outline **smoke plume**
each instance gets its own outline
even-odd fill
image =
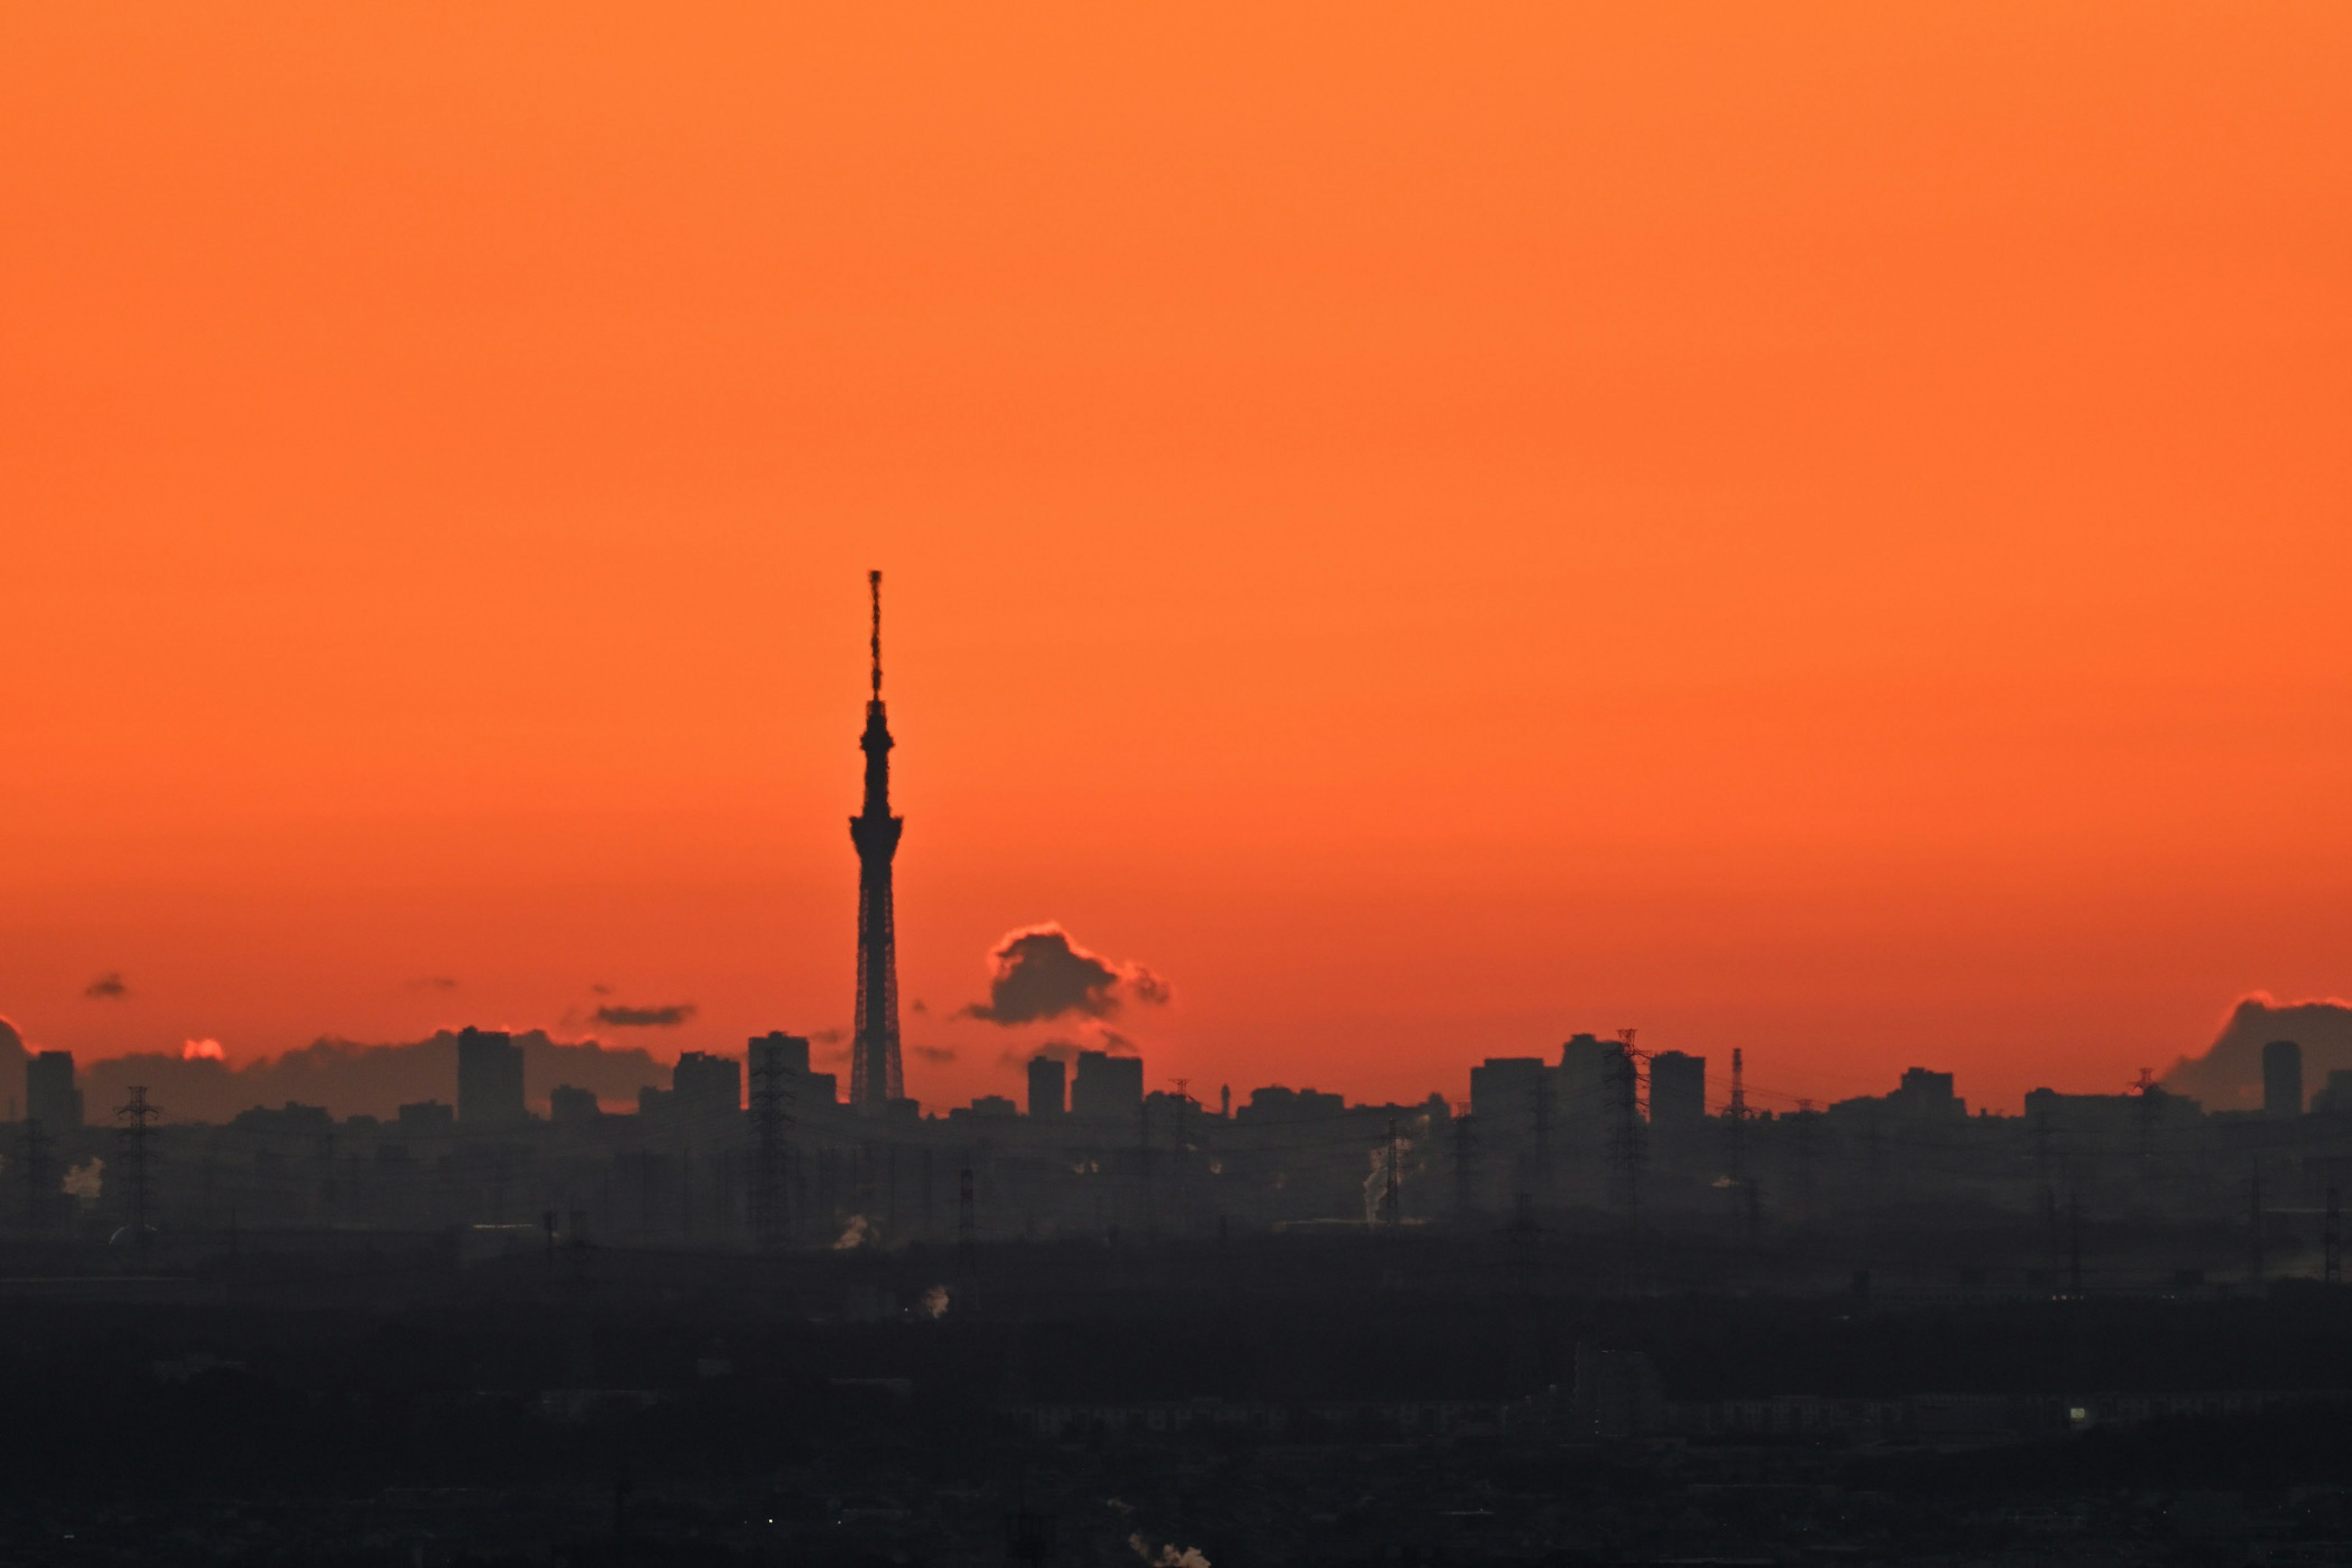
[[[1151,1568],[1210,1568],[1209,1560],[1196,1548],[1179,1549],[1173,1543],[1162,1543],[1155,1551],[1139,1532],[1130,1533],[1128,1542],[1129,1548]]]

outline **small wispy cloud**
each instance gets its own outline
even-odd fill
[[[84,988],[83,997],[93,1000],[118,1000],[127,998],[130,993],[122,976],[119,972],[110,971],[101,974]]]
[[[623,1005],[609,1005],[599,1006],[593,1015],[593,1022],[619,1027],[674,1027],[687,1023],[697,1015],[698,1009],[694,1004],[683,1003],[656,1006],[634,1006]]]

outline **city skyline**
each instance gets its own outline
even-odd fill
[[[520,78],[508,23],[452,17],[431,39],[349,16],[128,26],[38,6],[0,22],[5,201],[38,241],[0,254],[0,287],[26,301],[0,423],[11,595],[0,626],[0,1016],[79,1056],[211,1045],[239,1062],[332,1038],[394,1043],[474,1021],[678,1052],[770,1030],[848,1031],[843,695],[859,681],[856,574],[887,565],[910,848],[895,868],[907,1075],[937,1102],[992,1091],[1054,1026],[978,1018],[1006,939],[1041,925],[1168,988],[1118,1023],[1164,1076],[1417,1095],[1471,1061],[1633,1025],[1664,1048],[1745,1049],[1798,1091],[1835,1099],[1930,1064],[2003,1106],[2037,1083],[2103,1091],[2206,1047],[2240,998],[2346,995],[2352,735],[2329,587],[2352,567],[2342,510],[2347,179],[2340,13],[2191,11],[2120,30],[2093,15],[1799,9],[1677,29],[1636,13],[1507,10],[1452,27],[1375,8],[1348,36],[1228,9],[1175,26],[1072,15],[903,38],[877,18],[747,18],[698,31],[610,10],[556,16]]]

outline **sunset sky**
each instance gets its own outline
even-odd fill
[[[238,1062],[327,1037],[395,1041],[472,1021],[678,1051],[850,1021],[866,568],[881,567],[898,809],[898,934],[910,1092],[933,1107],[1015,1088],[1008,1058],[1080,1029],[964,1019],[1003,934],[1043,921],[1171,988],[1108,1021],[1144,1049],[1153,1087],[1308,1083],[1365,1098],[1464,1093],[1470,1063],[1629,1026],[1794,1096],[1882,1092],[1908,1064],[1952,1068],[1970,1102],[2012,1107],[2034,1085],[2105,1091],[2206,1043],[2239,996],[2352,994],[2352,6],[1672,4],[1586,6],[903,6],[10,4],[0,21],[0,1010],[37,1043],[96,1057],[214,1038]],[[670,1028],[593,1025],[614,1005],[695,1009]]]

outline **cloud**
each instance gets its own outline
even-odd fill
[[[1038,1022],[1073,1016],[1099,1019],[1117,1012],[1127,999],[1151,1005],[1166,1005],[1171,994],[1168,983],[1140,964],[1111,961],[1076,945],[1058,924],[1049,922],[1008,932],[990,953],[991,979],[988,1001],[971,1005],[957,1015],[1009,1026]]]
[[[952,1048],[920,1045],[907,1047],[909,1052],[923,1061],[936,1065],[946,1065],[957,1060],[957,1053]]]
[[[845,1037],[845,1032],[839,1028],[827,1028],[816,1032],[810,1037],[814,1043],[823,1046],[835,1046],[842,1043]]]
[[[929,1010],[926,1002],[919,998],[915,998],[910,1005],[910,1012],[919,1015],[928,1014]]]
[[[120,972],[109,971],[100,976],[84,988],[83,997],[93,1000],[115,1000],[127,998],[130,993]]]
[[[415,977],[404,983],[404,988],[412,991],[426,991],[450,992],[458,989],[460,983],[457,978],[444,975]]]
[[[594,1022],[610,1026],[627,1027],[674,1027],[687,1023],[696,1016],[698,1009],[692,1003],[647,1007],[611,1005],[600,1005],[593,1016]]]
[[[593,983],[588,988],[591,994],[601,996],[613,994],[613,987],[608,984],[598,983]]]
[[[2302,1046],[2305,1097],[2324,1086],[2330,1072],[2352,1069],[2352,1002],[2332,997],[2280,1002],[2265,992],[2248,994],[2232,1006],[2214,1041],[2200,1056],[2178,1059],[2161,1077],[2166,1089],[2202,1100],[2210,1110],[2246,1109],[2259,1106],[2262,1097],[2262,1049],[2270,1040],[2293,1040]]]
[[[402,1103],[432,1100],[455,1102],[457,1037],[445,1029],[424,1041],[377,1046],[325,1038],[299,1049],[236,1065],[205,1052],[191,1057],[186,1047],[100,1059],[85,1065],[89,1104],[110,1107],[123,1102],[131,1084],[145,1085],[168,1121],[225,1122],[242,1110],[292,1101],[326,1107],[338,1117],[364,1113],[389,1119]],[[564,1042],[533,1029],[511,1037],[523,1054],[526,1094],[541,1106],[553,1085],[569,1084],[588,1089],[606,1103],[635,1103],[639,1088],[669,1086],[672,1068],[640,1047],[607,1047],[595,1039]]]

